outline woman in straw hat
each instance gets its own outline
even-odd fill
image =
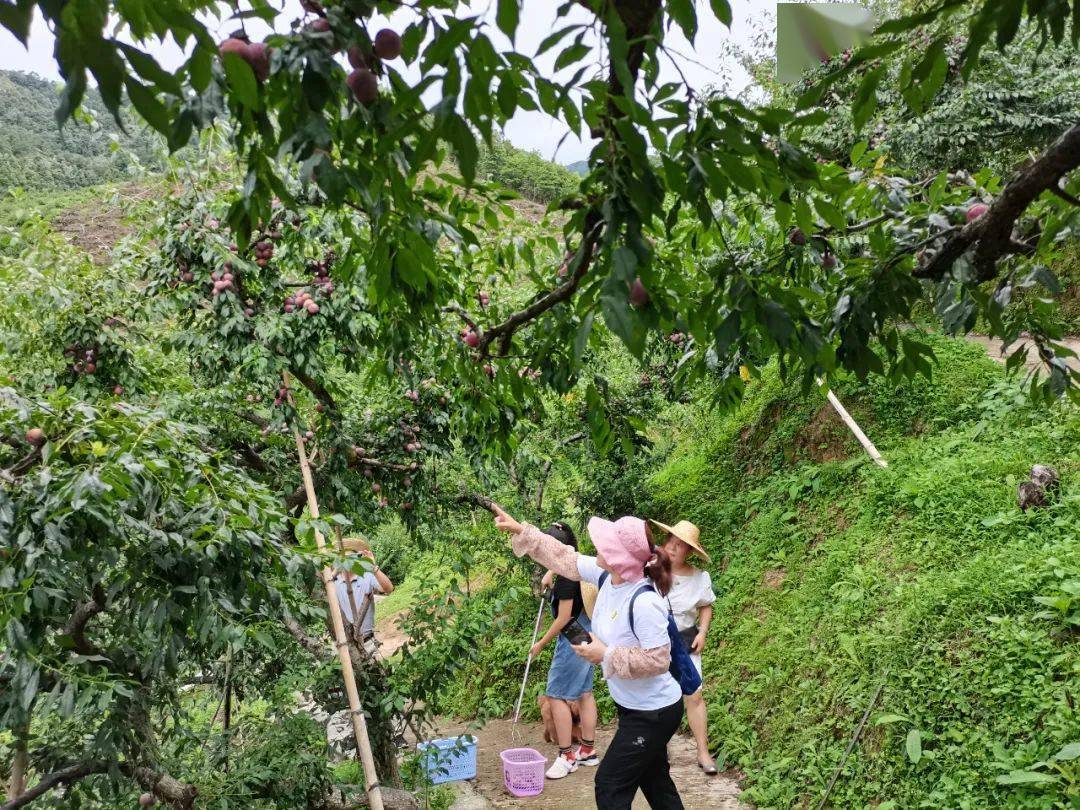
[[[673,583],[668,595],[668,601],[680,633],[689,650],[698,672],[702,673],[702,654],[713,612],[712,605],[716,598],[708,571],[697,569],[687,562],[688,556],[696,554],[708,562],[710,558],[700,543],[700,531],[693,523],[683,520],[671,526],[652,520],[666,535],[663,546],[672,562]],[[716,775],[718,771],[709,751],[707,736],[707,713],[702,688],[693,694],[685,697],[687,719],[696,742],[699,767],[708,775]]]
[[[597,552],[595,557],[583,555],[533,526],[518,522],[494,503],[495,527],[512,535],[512,549],[518,557],[526,554],[562,577],[600,586],[593,610],[591,641],[573,646],[573,651],[592,664],[599,664],[618,711],[618,728],[597,771],[594,784],[596,806],[610,810],[630,810],[638,788],[655,810],[682,810],[683,805],[669,771],[667,745],[681,723],[683,712],[682,687],[670,673],[671,647],[668,631],[668,608],[663,598],[671,584],[670,562],[665,552],[653,545],[647,523],[639,518],[626,516],[612,522],[593,516],[587,528]],[[649,579],[653,588],[643,587]]]

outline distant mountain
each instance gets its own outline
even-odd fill
[[[584,176],[588,174],[589,166],[587,161],[581,160],[567,165],[566,168],[570,171],[575,173],[580,176]]]
[[[53,115],[58,103],[58,84],[35,75],[13,71],[0,71],[0,193],[10,188],[61,190],[90,186],[134,176],[143,168],[157,168],[160,140],[133,115],[126,119],[128,134],[123,133],[106,109],[96,89],[88,89],[82,107],[96,119],[93,126],[78,120],[69,120],[60,130]]]

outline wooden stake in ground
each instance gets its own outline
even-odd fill
[[[322,576],[335,639],[335,644],[342,669],[345,690],[347,695],[358,749],[363,767],[368,800],[372,810],[383,810],[383,802],[364,715],[357,690],[341,612],[333,579],[334,573],[328,565],[322,568]],[[318,520],[319,509],[303,439],[298,428],[293,429],[309,511],[313,520]],[[315,532],[316,545],[321,553],[326,551],[326,543],[322,534],[316,527]],[[288,376],[285,381],[288,388]]]
[[[852,432],[875,463],[884,468],[887,464],[873,443],[865,434],[830,388],[826,393],[830,403],[847,426]],[[817,378],[817,382],[820,387],[826,386],[821,378]]]

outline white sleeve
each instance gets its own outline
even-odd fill
[[[702,571],[702,574],[698,590],[696,606],[699,608],[713,604],[716,600],[716,596],[712,586],[711,577],[708,571]]]
[[[383,592],[374,573],[369,571],[361,578],[357,578],[353,581],[357,582],[356,589],[361,596],[365,597],[370,593],[377,593],[382,594]]]
[[[637,637],[642,648],[648,650],[670,644],[670,638],[668,632],[668,611],[666,603],[658,594],[652,591],[647,591],[640,594],[633,605],[634,623],[634,633]]]
[[[577,559],[578,572],[582,581],[588,582],[599,586],[599,580],[604,571],[597,565],[595,557],[578,554]]]

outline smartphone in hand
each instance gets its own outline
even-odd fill
[[[592,640],[589,632],[579,623],[577,619],[573,619],[560,631],[572,645],[584,644]]]

